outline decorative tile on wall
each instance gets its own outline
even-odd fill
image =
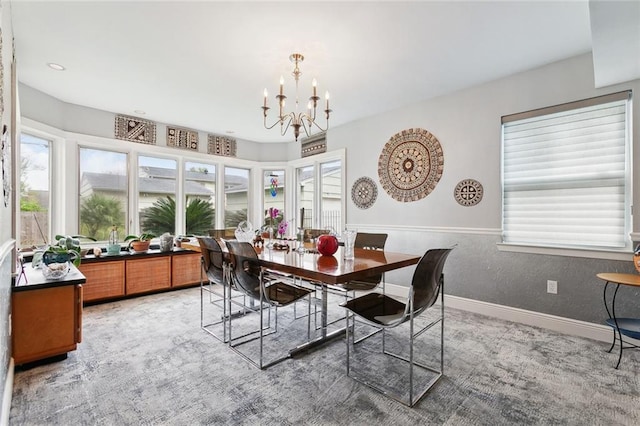
[[[442,175],[444,164],[443,150],[437,138],[425,129],[411,128],[400,132],[391,137],[384,147],[378,162],[378,174],[383,189],[395,200],[403,202],[411,202],[419,200],[425,197],[434,190]]]
[[[208,154],[231,157],[236,157],[236,141],[235,139],[224,136],[208,134]]]
[[[468,207],[477,205],[482,200],[483,194],[483,187],[481,183],[473,179],[466,179],[459,182],[454,189],[454,197],[458,204]]]
[[[326,152],[327,149],[326,144],[326,136],[324,132],[320,134],[309,138],[301,142],[301,157],[305,157]]]
[[[197,131],[175,127],[167,126],[167,146],[185,149],[193,150],[198,151],[199,136]]]
[[[351,194],[352,200],[357,207],[361,209],[368,209],[374,204],[377,198],[377,186],[373,179],[366,177],[359,177],[354,183],[351,190]]]
[[[156,124],[151,121],[123,115],[116,115],[115,120],[115,138],[128,141],[146,144],[156,145]]]

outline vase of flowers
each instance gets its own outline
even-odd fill
[[[279,231],[280,225],[283,221],[283,211],[273,207],[270,207],[266,212],[265,224],[265,228],[268,233],[268,241],[266,245],[267,248],[272,249],[274,245],[273,239],[276,232]]]
[[[282,219],[278,225],[277,233],[281,239],[286,235],[288,228],[288,221],[283,220]]]

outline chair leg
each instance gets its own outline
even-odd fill
[[[350,326],[349,325],[349,312],[345,310],[346,312],[345,318],[346,324],[345,330],[346,330],[345,340],[346,342],[346,366],[347,376],[349,376],[350,370],[350,346],[349,339],[350,341],[349,330]]]

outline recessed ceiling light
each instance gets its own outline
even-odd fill
[[[50,63],[46,64],[52,69],[58,71],[64,71],[66,68],[63,66],[59,64],[55,63]]]
[[[229,134],[233,134],[236,132],[233,130],[227,130],[226,133]]]
[[[141,115],[145,115],[146,113],[145,111],[141,110],[134,110],[134,113]]]

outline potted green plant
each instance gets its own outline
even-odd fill
[[[124,241],[129,241],[128,247],[137,252],[143,252],[148,251],[151,240],[157,236],[151,233],[144,232],[139,235],[129,235],[125,237]]]
[[[43,262],[47,264],[48,259],[57,259],[62,260],[66,256],[75,266],[79,266],[84,251],[80,245],[82,239],[96,242],[94,238],[81,235],[68,236],[56,235],[55,237],[56,241],[56,245],[51,245],[46,249],[44,253],[49,253],[49,255],[43,255]]]
[[[80,238],[93,240],[94,239],[82,236],[66,236],[56,235],[56,244],[49,245],[44,252],[39,252],[35,253],[32,262],[34,266],[40,267],[45,278],[55,280],[60,279],[67,275],[70,269],[69,264],[73,263],[76,267],[80,265],[81,261],[81,257]]]

